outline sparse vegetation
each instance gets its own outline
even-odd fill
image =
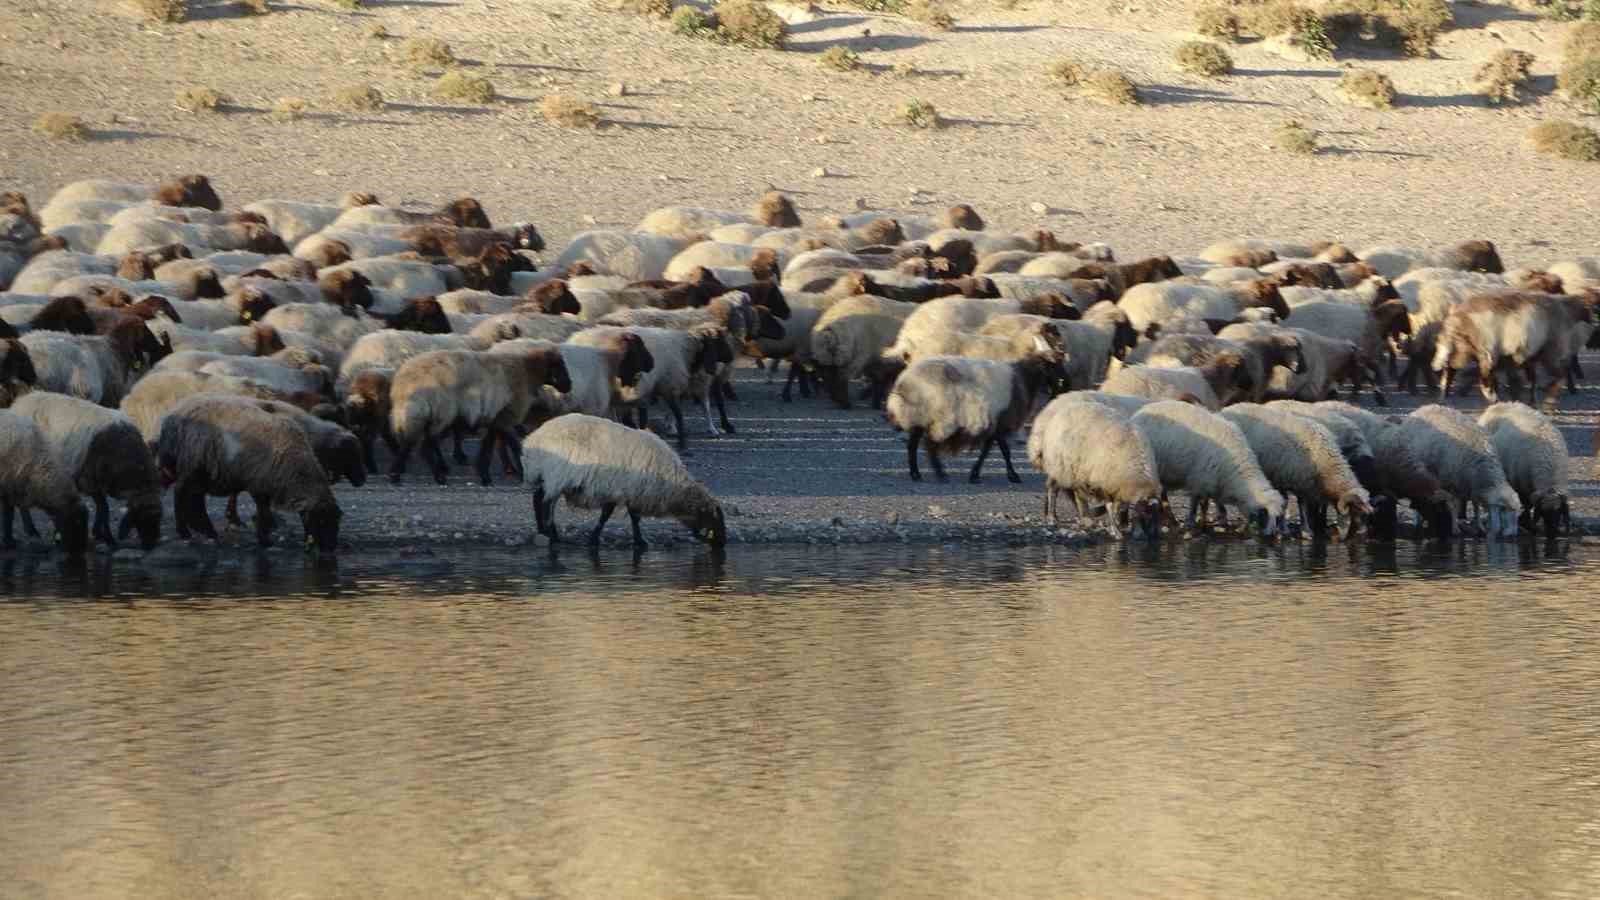
[[[721,0],[714,9],[718,35],[728,43],[760,49],[783,49],[788,33],[787,24],[760,0]]]
[[[333,106],[352,111],[370,112],[379,111],[384,108],[384,97],[375,86],[357,84],[340,88],[333,93],[331,100]]]
[[[480,104],[490,103],[495,97],[496,92],[492,82],[487,78],[468,74],[459,70],[451,70],[436,81],[432,88],[432,94],[438,99]]]
[[[1503,49],[1494,54],[1474,75],[1473,89],[1493,103],[1517,103],[1520,99],[1519,91],[1531,78],[1531,67],[1535,59],[1534,54],[1512,49]]]
[[[1600,22],[1584,22],[1571,26],[1563,46],[1564,59],[1569,62],[1578,59],[1594,56],[1600,56]]]
[[[241,6],[251,13],[257,15],[263,15],[270,14],[271,8],[267,0],[240,0]]]
[[[309,103],[305,98],[294,96],[285,96],[277,99],[269,113],[270,118],[275,122],[284,123],[296,121],[302,118],[309,108]]]
[[[328,0],[332,5],[348,12],[353,12],[363,8],[363,0]]]
[[[1369,69],[1353,69],[1345,73],[1341,78],[1337,88],[1338,95],[1346,102],[1352,105],[1369,109],[1390,109],[1398,95],[1392,80],[1385,74]]]
[[[1431,56],[1438,35],[1454,22],[1453,14],[1446,0],[1336,0],[1324,7],[1323,21],[1335,44],[1342,45],[1371,36],[1371,40],[1382,46],[1398,48],[1411,56],[1423,58]]]
[[[181,110],[191,113],[215,112],[228,101],[225,96],[212,88],[201,86],[192,86],[178,92],[175,99],[175,105]]]
[[[1335,48],[1323,19],[1311,9],[1291,0],[1270,0],[1266,3],[1242,9],[1240,20],[1242,29],[1265,38],[1284,36],[1293,44],[1301,48],[1309,58],[1331,59]]]
[[[891,71],[892,75],[897,78],[906,79],[916,77],[921,74],[915,63],[908,61],[903,61],[895,64]]]
[[[402,61],[413,68],[419,69],[436,68],[448,68],[457,64],[452,50],[446,42],[437,38],[425,37],[413,37],[407,39],[400,45],[399,54]]]
[[[1233,71],[1233,61],[1227,52],[1219,45],[1208,41],[1190,41],[1182,44],[1175,51],[1174,59],[1177,68],[1185,72],[1211,77],[1216,77],[1228,74]]]
[[[1600,55],[1596,55],[1568,61],[1560,70],[1557,77],[1557,85],[1569,99],[1588,106],[1600,114]]]
[[[1115,105],[1135,105],[1141,102],[1136,85],[1123,73],[1114,69],[1100,69],[1090,73],[1083,79],[1082,86],[1085,95],[1100,102]]]
[[[1281,124],[1274,133],[1273,142],[1280,149],[1298,155],[1314,155],[1319,149],[1316,132],[1306,128],[1301,122],[1290,120]]]
[[[152,23],[165,24],[179,23],[187,18],[188,11],[187,0],[128,0],[127,6],[142,18]]]
[[[1600,161],[1600,135],[1593,130],[1569,121],[1546,121],[1532,128],[1528,134],[1528,141],[1538,153],[1570,160],[1583,161]]]
[[[49,112],[39,116],[33,124],[33,130],[37,133],[55,140],[84,141],[89,138],[89,129],[78,116],[59,112]]]
[[[696,7],[684,6],[677,9],[671,16],[671,26],[674,32],[684,37],[715,37],[716,31],[715,22]]]
[[[669,19],[673,14],[673,5],[672,0],[615,0],[614,6],[617,10],[647,17],[662,19]]]
[[[1194,15],[1194,24],[1196,33],[1214,39],[1235,42],[1240,38],[1242,26],[1240,16],[1233,8],[1213,3],[1208,3],[1196,7]]]
[[[1046,70],[1049,77],[1058,84],[1065,87],[1077,87],[1082,83],[1090,72],[1090,68],[1075,59],[1069,58],[1064,58],[1051,63]]]
[[[540,104],[540,112],[548,122],[565,127],[576,128],[596,128],[601,120],[594,104],[561,94],[551,94],[544,97]]]
[[[365,32],[367,38],[375,40],[381,40],[386,39],[390,36],[386,27],[380,22],[370,22],[366,27]]]
[[[852,72],[860,69],[862,65],[859,54],[849,48],[841,46],[834,46],[823,52],[819,57],[819,64],[826,68],[841,72]]]
[[[939,30],[951,30],[957,22],[943,0],[907,0],[902,5],[902,11],[907,17]]]
[[[899,122],[912,128],[925,129],[932,129],[940,126],[942,121],[934,105],[921,99],[912,99],[903,104],[898,111],[896,117]]]

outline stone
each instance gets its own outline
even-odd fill
[[[619,81],[610,85],[608,92],[612,97],[623,97],[628,95],[628,89],[625,83]]]
[[[1029,205],[1030,211],[1037,215],[1046,215],[1050,213],[1051,209],[1048,205],[1036,201]]]

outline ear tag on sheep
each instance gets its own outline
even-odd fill
[[[252,313],[247,310],[241,313],[241,317],[244,322],[249,323],[252,319]]]

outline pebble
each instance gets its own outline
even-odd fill
[[[831,173],[826,167],[817,167],[812,171],[811,176],[814,178],[820,179],[829,177]]]
[[[611,85],[608,91],[611,96],[618,97],[623,97],[628,95],[628,89],[625,83],[619,81]]]
[[[1029,205],[1030,211],[1037,215],[1046,215],[1050,213],[1051,209],[1048,205],[1036,201]]]

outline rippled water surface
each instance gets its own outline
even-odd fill
[[[1600,896],[1600,614],[1593,548],[1464,547],[1441,553],[1196,544],[1137,550],[810,548],[736,551],[720,562],[701,554],[604,557],[363,558],[318,572],[287,556],[146,574],[63,573],[53,561],[0,563],[0,897],[197,897],[1490,897]]]

